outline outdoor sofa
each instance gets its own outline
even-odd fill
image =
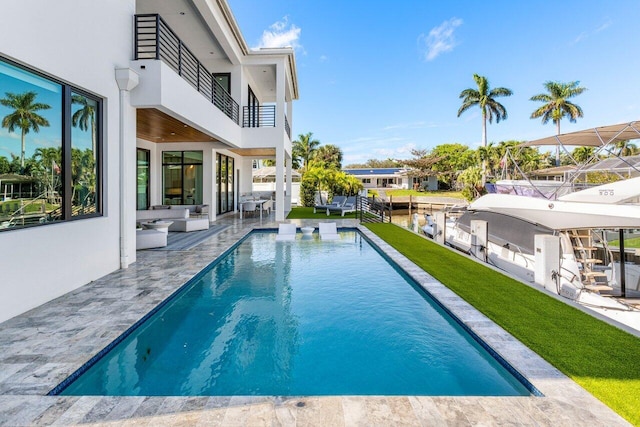
[[[187,204],[183,206],[175,205],[166,208],[164,205],[154,206],[148,210],[140,210],[136,211],[136,220],[138,223],[155,220],[159,220],[174,221],[169,227],[168,231],[186,232],[209,229],[209,222],[208,213],[203,217],[191,217],[192,213]],[[193,213],[197,213],[194,207]]]

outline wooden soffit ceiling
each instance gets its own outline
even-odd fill
[[[245,149],[231,149],[229,150],[241,156],[252,157],[275,157],[276,153],[274,148],[249,148]]]
[[[137,109],[137,137],[143,139],[153,142],[214,142],[218,140],[206,134],[159,110],[152,108]]]

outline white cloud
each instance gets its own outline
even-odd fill
[[[612,23],[611,19],[606,19],[608,20],[594,30],[594,33],[598,33],[605,30],[606,29],[610,26],[612,25]]]
[[[304,50],[299,41],[301,33],[301,29],[295,25],[288,22],[288,16],[284,16],[281,20],[276,22],[263,32],[261,39],[255,49],[264,48],[272,48],[291,47],[295,49]]]
[[[328,57],[325,55],[321,55],[319,59],[321,61],[319,62],[324,62],[328,61]]]
[[[416,148],[416,144],[407,140],[407,138],[397,137],[361,137],[355,139],[331,143],[340,147],[343,152],[343,165],[363,163],[371,159],[385,159],[389,158],[398,159],[406,159],[411,157],[411,150]]]
[[[585,40],[590,36],[595,35],[609,28],[612,24],[612,20],[608,18],[604,23],[603,23],[594,29],[590,31],[584,31],[577,36],[571,44],[574,45],[581,42]]]
[[[463,23],[462,19],[456,18],[452,18],[431,29],[428,35],[422,34],[418,37],[418,42],[424,50],[424,61],[431,61],[441,54],[451,51],[458,44],[455,39],[454,34],[455,29]]]
[[[416,148],[416,144],[412,143],[408,143],[400,147],[390,148],[375,149],[372,151],[376,154],[376,158],[385,158],[404,159],[409,158],[412,150]]]
[[[426,124],[424,121],[417,121],[419,122],[405,123],[401,123],[387,126],[381,129],[384,131],[392,130],[405,129],[415,129],[424,128]]]
[[[583,32],[579,34],[574,41],[574,44],[576,44],[587,38],[587,36],[588,36],[586,32]]]

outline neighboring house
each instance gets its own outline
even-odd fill
[[[252,192],[257,193],[262,193],[269,192],[275,194],[276,188],[276,168],[271,166],[263,166],[258,168],[253,168],[253,181]],[[292,169],[291,180],[291,194],[288,193],[292,205],[297,205],[299,202],[299,198],[301,175],[298,171]]]
[[[0,257],[4,266],[0,283],[0,321],[5,320],[136,261],[135,211],[159,204],[209,204],[212,218],[237,211],[238,194],[252,191],[252,160],[268,158],[276,160],[275,204],[277,220],[283,220],[290,209],[291,181],[291,122],[294,100],[298,99],[298,86],[293,48],[249,50],[226,0],[211,1],[191,0],[158,1],[154,0],[83,1],[7,0],[3,5],[3,22],[0,28],[0,100],[10,95],[31,98],[33,110],[45,119],[38,131],[29,128],[21,150],[21,129],[0,128],[0,162],[20,161],[24,176],[38,177],[36,187],[45,211],[36,221],[24,225],[13,222],[0,230]],[[10,106],[0,105],[0,120],[14,111]]]
[[[396,188],[400,189],[419,188],[425,188],[430,191],[437,190],[437,176],[430,176],[425,179],[410,176],[410,170],[402,168],[362,168],[360,169],[344,169],[343,172],[356,176],[363,184],[365,188]]]
[[[559,181],[562,182],[570,180],[571,175],[577,170],[577,166],[573,165],[563,165],[565,166],[560,166],[536,170],[528,173],[529,178],[537,180]]]

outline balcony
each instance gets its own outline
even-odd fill
[[[239,106],[230,95],[217,81],[214,77],[197,59],[158,14],[135,15],[135,60],[152,59],[161,60],[192,86],[235,123],[239,125]]]
[[[276,127],[276,105],[265,105],[261,106],[243,106],[243,122],[242,126],[246,128],[267,127]],[[285,129],[289,138],[291,138],[290,127],[286,115],[284,119],[285,123]]]

